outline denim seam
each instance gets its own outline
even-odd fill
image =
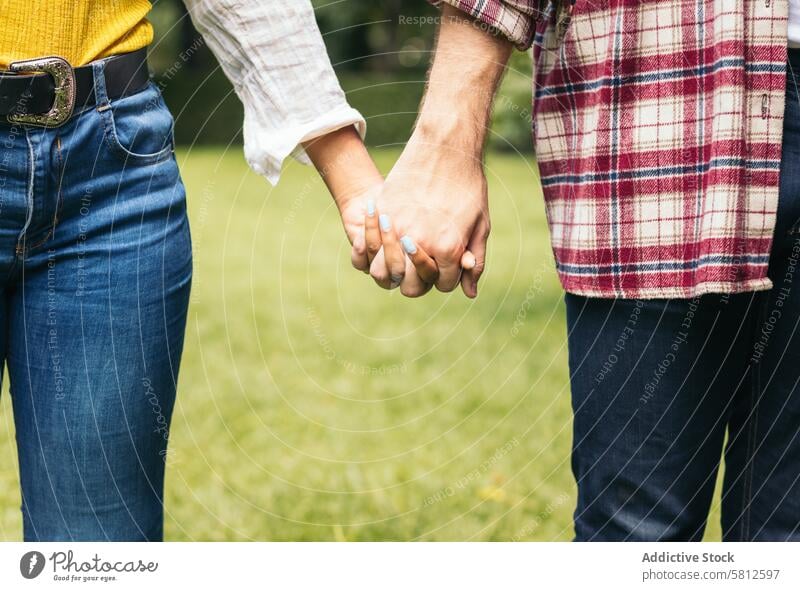
[[[59,173],[57,188],[57,197],[56,210],[53,217],[53,222],[44,236],[39,241],[34,244],[26,245],[26,251],[29,252],[46,244],[54,235],[56,227],[58,223],[63,204],[63,194],[62,190],[63,172],[63,153],[62,153],[60,136],[56,135],[55,142],[57,159],[57,169]]]
[[[47,243],[53,234],[53,228],[49,228],[48,231],[40,240],[33,244],[28,245],[26,244],[25,248],[25,252],[27,253],[38,248]]]
[[[53,225],[53,232],[61,217],[63,209],[64,198],[63,191],[63,185],[65,170],[65,161],[63,153],[60,134],[56,136],[56,149],[58,168],[58,180],[57,189],[58,193],[57,198],[56,210],[54,214]]]
[[[103,120],[104,128],[104,138],[110,151],[122,159],[125,165],[153,165],[168,161],[170,156],[174,151],[174,123],[171,127],[168,140],[163,148],[156,152],[149,154],[136,153],[123,146],[118,136],[112,104],[103,91],[104,103],[98,104],[97,111]],[[166,108],[162,102],[161,107]],[[141,90],[147,90],[148,86]]]
[[[25,136],[28,149],[29,156],[28,171],[28,178],[26,195],[27,207],[27,213],[25,222],[17,240],[16,253],[17,257],[22,256],[23,258],[27,249],[25,243],[26,233],[32,221],[34,208],[33,197],[33,188],[35,180],[35,155],[29,133],[29,129],[25,129]]]
[[[142,154],[134,152],[126,148],[122,144],[117,133],[112,109],[108,109],[103,114],[108,117],[109,125],[106,127],[109,131],[107,137],[109,145],[113,151],[123,158],[125,163],[146,165],[149,164],[157,164],[167,160],[174,150],[171,142],[167,142],[164,148],[155,153],[147,154]]]

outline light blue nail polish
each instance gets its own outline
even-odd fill
[[[407,254],[412,255],[418,251],[414,242],[410,237],[406,235],[400,239],[402,247]]]
[[[391,230],[391,224],[389,216],[385,214],[381,214],[379,217],[379,224],[382,231],[387,232]]]
[[[368,199],[367,202],[367,215],[370,217],[374,217],[375,213],[375,201],[372,199]]]

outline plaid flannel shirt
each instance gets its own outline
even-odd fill
[[[537,0],[443,0],[506,35],[522,49],[534,45],[534,140],[557,270],[565,291],[588,296],[639,298],[693,297],[710,292],[730,293],[771,288],[767,270],[777,207],[786,77],[788,0],[575,0],[570,20],[562,18],[570,0],[552,1],[541,8]]]

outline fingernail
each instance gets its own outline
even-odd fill
[[[382,231],[387,232],[391,230],[391,224],[389,216],[385,214],[381,214],[379,217],[379,224]]]
[[[375,201],[372,199],[368,199],[367,202],[367,215],[370,217],[374,217],[375,213]]]
[[[417,249],[415,244],[411,237],[406,235],[400,239],[401,244],[404,250],[407,254],[412,255],[416,253]]]

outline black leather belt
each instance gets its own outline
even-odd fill
[[[75,107],[91,106],[96,103],[93,69],[91,64],[74,68],[64,59],[55,56],[11,63],[7,72],[0,72],[0,122],[5,119],[12,123],[20,123],[50,127],[57,127],[69,119]],[[136,93],[148,83],[147,50],[143,49],[105,59],[104,70],[106,94],[112,100]]]

